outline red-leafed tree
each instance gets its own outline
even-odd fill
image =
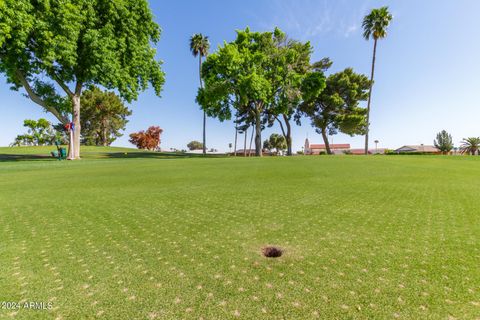
[[[159,126],[151,126],[145,131],[141,131],[134,133],[130,134],[129,142],[135,145],[140,149],[146,149],[152,151],[156,150],[159,146],[161,142],[160,136],[163,131]]]

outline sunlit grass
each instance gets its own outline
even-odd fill
[[[167,161],[149,158],[67,161],[8,161],[0,163],[0,301],[43,301],[52,303],[52,310],[0,310],[0,318],[33,319],[296,319],[448,319],[474,319],[480,315],[480,218],[477,199],[480,192],[480,163],[476,157],[352,157],[309,157],[249,159],[186,159]],[[261,250],[266,244],[284,248],[283,257],[272,259],[262,257]]]

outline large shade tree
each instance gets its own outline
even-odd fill
[[[131,115],[132,113],[119,97],[113,92],[102,91],[97,87],[93,86],[82,93],[82,113],[81,122],[82,132],[81,130],[82,142],[86,145],[108,146],[118,138],[122,136],[122,132],[125,128],[128,122],[127,117]]]
[[[69,159],[76,159],[80,157],[80,129],[81,95],[84,87],[93,84],[97,84],[109,89],[116,89],[121,97],[128,101],[136,99],[140,91],[145,90],[150,83],[158,96],[164,82],[164,74],[161,70],[161,62],[155,59],[156,52],[152,45],[160,40],[160,28],[154,21],[147,0],[74,0],[52,1],[17,0],[2,0],[0,4],[0,73],[4,74],[14,90],[18,90],[23,87],[31,100],[53,115],[62,123],[68,123],[70,113],[75,127],[69,149]],[[65,103],[65,96],[70,103]]]
[[[292,155],[292,129],[291,120],[301,103],[302,99],[301,86],[304,79],[310,70],[310,59],[313,49],[309,42],[304,43],[290,39],[283,33],[277,30],[275,40],[276,47],[271,51],[271,62],[274,67],[271,79],[273,98],[265,116],[266,116],[268,125],[271,126],[275,123],[278,123],[287,145],[287,155]]]
[[[387,29],[393,17],[389,12],[387,7],[382,7],[377,9],[373,9],[367,16],[365,16],[362,24],[363,30],[363,35],[366,40],[373,38],[374,42],[371,69],[371,74],[370,81],[371,81],[368,99],[366,119],[367,123],[365,135],[365,154],[368,154],[369,140],[370,113],[371,107],[371,103],[373,84],[375,70],[375,66],[377,46],[377,41],[386,37],[387,35]]]
[[[364,134],[366,126],[366,109],[359,106],[361,101],[367,100],[370,82],[365,75],[355,73],[350,67],[343,71],[330,75],[326,81],[326,87],[323,81],[323,73],[311,73],[304,82],[303,87],[304,102],[296,115],[296,119],[299,120],[301,116],[307,116],[311,121],[312,126],[316,128],[317,133],[321,134],[326,147],[327,153],[331,155],[331,150],[329,144],[328,135],[337,134],[339,131],[349,135]]]
[[[199,33],[193,35],[190,39],[190,49],[194,57],[198,56],[199,60],[199,72],[200,88],[203,88],[202,73],[202,58],[207,56],[209,51],[210,45],[208,38],[208,36],[204,36],[203,34]],[[203,154],[206,154],[206,113],[204,109],[203,114]]]
[[[271,105],[273,98],[273,90],[272,79],[275,75],[276,70],[271,57],[276,47],[276,38],[281,35],[281,31],[277,29],[273,32],[253,32],[247,29],[237,31],[237,38],[232,42],[226,43],[214,53],[209,55],[202,67],[202,77],[205,82],[205,87],[200,89],[197,96],[197,100],[209,116],[216,117],[222,121],[231,119],[233,109],[242,110],[242,114],[246,112],[254,119],[256,156],[261,156],[262,144],[261,138],[262,124],[262,117]]]

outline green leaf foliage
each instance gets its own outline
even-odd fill
[[[192,151],[195,150],[202,150],[203,148],[203,143],[195,140],[190,142],[187,145],[188,149]]]
[[[278,153],[287,149],[287,144],[286,140],[284,136],[279,134],[274,133],[270,135],[269,139],[265,140],[263,144],[263,148],[272,151],[274,148],[276,152],[278,155]]]
[[[120,98],[113,92],[102,91],[97,87],[93,87],[83,92],[82,97],[82,107],[81,128],[82,142],[86,145],[108,146],[123,134],[121,133],[125,128],[128,122],[127,117],[133,114],[124,104]]]
[[[117,89],[120,95],[128,101],[135,99],[140,91],[146,89],[150,82],[158,95],[164,82],[164,75],[160,68],[161,63],[155,59],[155,50],[150,46],[159,40],[160,30],[153,17],[146,0],[115,0],[111,1],[91,0],[40,1],[26,0],[4,0],[0,6],[0,72],[6,74],[8,80],[18,88],[22,85],[15,72],[21,71],[28,80],[39,80],[42,76],[65,83],[98,84],[110,89]]]
[[[443,153],[447,153],[451,151],[453,148],[453,141],[452,137],[446,130],[442,130],[442,131],[438,133],[435,140],[434,141],[434,146],[438,149]]]
[[[26,134],[17,135],[14,141],[11,145],[14,146],[36,146],[53,145],[57,139],[61,143],[65,143],[65,135],[62,130],[62,132],[57,132],[53,127],[49,121],[43,118],[38,119],[40,120],[34,120],[28,119],[24,120],[23,126],[28,129]]]
[[[197,101],[210,117],[217,117],[220,121],[229,120],[235,113],[239,125],[246,128],[253,123],[256,130],[255,142],[257,151],[261,148],[260,132],[266,123],[272,125],[279,115],[286,115],[286,122],[293,115],[301,100],[301,85],[310,68],[310,57],[312,50],[310,43],[304,43],[288,40],[285,34],[277,28],[272,32],[253,32],[248,27],[244,30],[238,30],[236,39],[229,43],[225,43],[214,53],[208,56],[202,67],[202,76],[206,87],[200,89],[197,96]]]
[[[366,126],[366,118],[365,120],[366,109],[359,106],[360,102],[367,100],[370,82],[365,75],[355,73],[352,68],[348,68],[343,71],[330,75],[327,79],[325,84],[322,80],[323,72],[320,76],[314,72],[308,75],[303,84],[303,91],[304,101],[296,116],[298,120],[302,115],[310,118],[312,124],[317,130],[317,132],[331,135],[340,132],[351,135],[359,134],[363,134]]]
[[[461,143],[461,147],[460,148],[462,153],[464,153],[472,155],[478,154],[478,150],[480,149],[480,137],[471,137],[467,138],[464,138]]]
[[[363,31],[364,31],[363,35],[366,40],[368,40],[372,37],[374,40],[385,38],[387,35],[387,29],[393,17],[389,12],[387,6],[376,9],[373,9],[364,19],[362,23]]]
[[[194,34],[190,39],[190,49],[194,57],[198,56],[203,57],[207,56],[210,46],[208,36],[205,36],[200,33],[196,34]]]
[[[205,89],[200,89],[197,100],[210,117],[218,117],[221,121],[231,119],[233,109],[247,108],[252,113],[263,112],[272,99],[272,62],[270,55],[274,49],[275,34],[271,32],[251,32],[248,28],[244,30],[238,30],[236,41],[225,43],[214,53],[208,56],[202,67],[202,76],[205,82]]]

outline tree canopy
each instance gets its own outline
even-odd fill
[[[108,146],[119,137],[123,136],[122,132],[128,122],[127,117],[133,114],[124,104],[120,98],[113,92],[103,91],[94,86],[82,93],[82,102],[81,133],[83,143],[87,145]]]
[[[468,138],[464,138],[461,143],[461,147],[460,148],[462,153],[466,153],[472,155],[473,155],[477,154],[479,149],[480,149],[480,137],[470,137]]]
[[[304,102],[296,115],[298,121],[302,115],[310,118],[312,126],[316,128],[317,133],[322,135],[328,153],[331,153],[328,140],[328,135],[333,135],[338,133],[339,131],[348,135],[363,134],[366,126],[366,109],[359,106],[360,101],[365,101],[368,97],[368,90],[370,86],[370,82],[365,75],[355,73],[351,67],[329,76],[326,81],[326,87],[322,89],[323,85],[322,78],[323,74],[311,73],[304,82],[303,87]]]
[[[273,90],[273,80],[276,76],[276,66],[272,57],[276,53],[277,43],[285,36],[278,28],[271,32],[253,32],[247,27],[245,30],[238,30],[236,40],[225,44],[214,53],[209,55],[202,67],[202,77],[205,83],[205,88],[201,88],[197,96],[197,100],[208,115],[222,120],[231,119],[233,109],[237,110],[241,115],[253,117],[255,126],[255,147],[257,156],[261,156],[261,144],[262,116],[271,105],[274,97]]]
[[[153,151],[157,150],[159,148],[161,141],[161,135],[164,131],[158,126],[151,126],[145,131],[141,131],[130,134],[129,142],[133,144],[138,148]]]
[[[279,134],[274,133],[270,135],[269,139],[265,140],[263,144],[263,148],[268,150],[272,151],[274,148],[277,154],[287,149],[287,144],[286,140],[284,136]]]
[[[363,30],[363,35],[366,40],[372,38],[375,40],[385,38],[387,35],[387,29],[393,17],[389,12],[387,6],[385,6],[380,8],[371,10],[371,11],[368,15],[364,17],[362,24]]]
[[[17,136],[11,146],[36,146],[53,145],[58,137],[61,140],[60,134],[56,132],[49,121],[43,118],[38,119],[40,120],[34,120],[28,119],[24,120],[23,126],[28,129],[27,133],[23,134]]]
[[[15,91],[23,86],[31,100],[53,114],[62,123],[70,122],[67,114],[71,113],[76,130],[73,135],[75,153],[70,158],[79,158],[80,134],[80,98],[83,87],[96,83],[108,89],[116,89],[121,97],[129,101],[136,99],[140,91],[145,90],[150,82],[158,96],[164,82],[164,74],[161,69],[161,62],[155,59],[156,51],[150,44],[160,41],[160,27],[154,22],[147,0],[75,0],[53,1],[5,0],[0,3],[0,73],[4,74]],[[66,97],[71,103],[65,103]]]
[[[204,36],[203,34],[199,33],[192,35],[190,39],[190,49],[193,56],[196,57],[198,56],[203,57],[207,56],[210,46],[208,36]]]
[[[195,140],[190,142],[187,145],[188,149],[192,151],[195,150],[200,150],[204,149],[204,145],[200,142]]]
[[[287,144],[287,155],[292,155],[292,131],[290,121],[300,105],[302,101],[302,93],[301,89],[303,81],[311,71],[310,59],[313,49],[309,41],[305,43],[289,39],[285,34],[279,32],[275,42],[276,47],[270,55],[274,71],[273,75],[270,80],[272,84],[272,90],[273,98],[270,106],[266,109],[265,118],[269,126],[278,123]]]
[[[441,151],[442,153],[446,153],[450,152],[453,148],[453,142],[452,137],[446,130],[442,130],[442,131],[438,133],[434,142],[435,147]]]

